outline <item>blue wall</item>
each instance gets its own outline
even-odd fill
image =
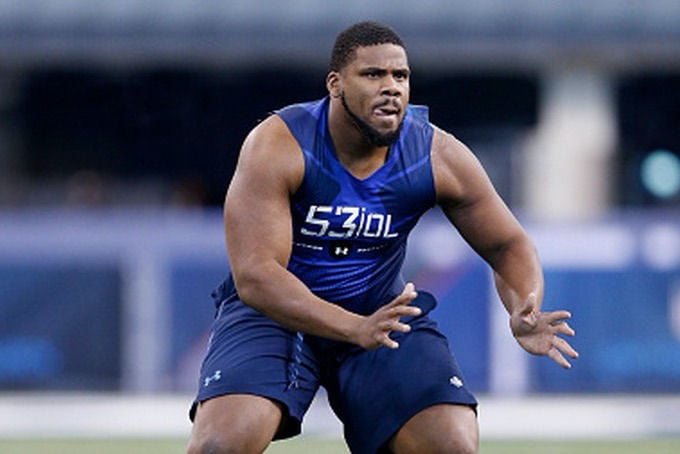
[[[121,281],[119,271],[115,265],[80,263],[43,264],[39,263],[19,264],[2,262],[0,266],[0,286],[2,297],[0,301],[0,389],[50,389],[71,390],[75,389],[110,390],[119,389],[121,374]]]
[[[673,334],[671,317],[673,292],[680,292],[680,269],[662,271],[636,264],[621,269],[609,270],[566,269],[549,269],[546,273],[546,298],[559,307],[567,308],[575,315],[570,325],[578,332],[573,341],[574,347],[582,353],[568,374],[563,373],[544,360],[531,361],[533,388],[537,391],[584,392],[680,392],[680,340]]]
[[[157,216],[122,215],[94,216],[90,219],[64,217],[56,224],[32,215],[25,218],[0,217],[0,389],[55,389],[165,391],[193,391],[214,311],[210,292],[228,273],[219,212],[172,214],[160,228]],[[680,223],[652,217],[605,225],[599,224],[567,228],[555,226],[529,226],[544,261],[546,284],[544,309],[570,309],[577,336],[571,341],[581,355],[566,372],[547,359],[524,356],[507,332],[501,333],[524,360],[512,362],[524,370],[526,392],[610,393],[615,392],[680,392],[680,227]],[[412,235],[404,275],[420,289],[435,293],[440,303],[432,314],[449,340],[471,389],[479,393],[493,392],[502,369],[491,367],[499,333],[490,331],[500,306],[494,298],[489,269],[440,218],[427,216]]]

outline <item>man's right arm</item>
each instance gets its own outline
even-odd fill
[[[230,264],[236,287],[242,301],[267,316],[294,330],[328,338],[358,344],[365,348],[374,348],[381,345],[396,347],[388,335],[390,331],[409,331],[409,326],[399,322],[399,317],[417,314],[418,308],[405,305],[415,297],[413,287],[408,288],[390,304],[369,317],[358,315],[317,297],[295,276],[286,269],[292,246],[292,224],[290,212],[290,198],[300,184],[304,170],[303,158],[298,145],[279,116],[271,116],[255,128],[244,142],[234,176],[227,192],[224,207],[225,236]]]

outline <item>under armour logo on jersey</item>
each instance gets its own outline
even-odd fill
[[[213,375],[204,379],[204,387],[207,387],[210,383],[214,381],[218,381],[222,378],[221,375],[221,370],[217,370]]]
[[[329,252],[332,257],[337,258],[341,258],[349,256],[351,252],[351,246],[349,242],[339,241],[341,242],[336,242],[332,243],[329,247]]]
[[[349,247],[344,247],[336,246],[333,253],[336,256],[345,256],[349,255]]]

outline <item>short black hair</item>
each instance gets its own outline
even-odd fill
[[[369,21],[363,21],[353,25],[338,34],[331,54],[330,67],[330,71],[339,71],[353,59],[355,52],[358,47],[363,47],[384,44],[395,44],[405,49],[405,46],[398,34],[394,30],[388,26],[377,22]]]

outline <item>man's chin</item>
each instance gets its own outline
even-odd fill
[[[394,121],[389,120],[387,121],[374,122],[373,124],[368,124],[373,133],[376,137],[385,138],[385,140],[393,137],[398,136],[401,128],[401,122],[396,120]]]
[[[397,140],[399,136],[400,128],[398,128],[393,130],[385,132],[381,132],[376,130],[374,134],[369,137],[367,137],[372,144],[376,146],[389,146],[393,144]]]
[[[351,111],[343,95],[341,98],[342,104],[346,112],[354,124],[359,130],[368,142],[374,146],[381,147],[392,145],[398,138],[401,130],[401,119],[382,119],[388,122],[381,121],[378,128],[372,124],[368,123],[360,118]]]

